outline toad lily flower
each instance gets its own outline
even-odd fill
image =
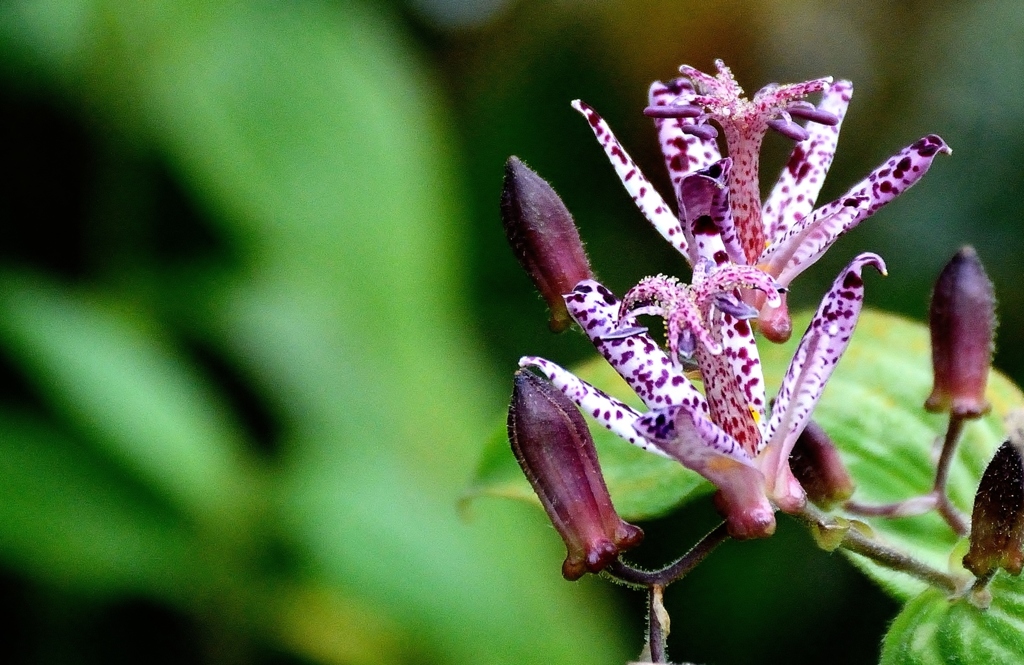
[[[763,375],[751,328],[745,317],[757,314],[744,308],[733,295],[739,287],[762,292],[768,304],[780,302],[778,282],[758,268],[730,263],[698,262],[692,286],[661,276],[643,280],[620,300],[596,280],[583,280],[564,298],[569,312],[599,351],[640,397],[648,409],[642,413],[606,394],[552,362],[536,357],[522,357],[519,366],[536,368],[577,405],[605,427],[636,446],[677,461],[707,478],[719,489],[715,502],[726,518],[731,536],[739,538],[765,537],[775,532],[774,505],[787,512],[800,509],[807,497],[789,467],[790,452],[808,422],[827,381],[852,335],[863,301],[862,269],[869,264],[884,273],[884,264],[878,256],[868,253],[856,257],[834,282],[804,334],[768,415]],[[643,314],[656,314],[667,322],[669,354],[665,354],[634,318]],[[706,390],[702,395],[685,375],[680,360],[695,356]]]
[[[901,150],[835,201],[815,208],[817,197],[834,156],[840,130],[852,93],[852,83],[824,78],[795,84],[766,86],[748,101],[725,64],[716,60],[717,75],[709,75],[687,66],[681,68],[684,77],[651,85],[646,115],[653,117],[675,195],[678,213],[672,211],[619,143],[605,122],[592,108],[577,99],[573,104],[586,118],[628,192],[648,220],[693,266],[703,259],[761,267],[784,287],[815,262],[837,239],[918,181],[928,171],[935,154],[952,152],[940,137],[930,134]],[[763,206],[760,199],[759,158],[762,138],[770,128],[797,142],[787,163]],[[791,324],[785,302],[767,302],[763,292],[746,291],[743,299],[759,309],[759,328],[771,341],[785,341],[790,336]],[[716,140],[718,132],[712,122],[722,129],[728,156],[723,158]],[[824,92],[817,107],[803,98],[815,92]]]

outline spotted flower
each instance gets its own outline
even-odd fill
[[[656,82],[650,87],[647,115],[653,116],[678,207],[674,213],[642,173],[595,110],[577,99],[572,105],[585,116],[628,192],[653,226],[695,266],[701,259],[760,267],[786,288],[840,237],[919,180],[929,168],[935,155],[951,151],[940,137],[929,134],[898,152],[837,200],[815,208],[816,199],[832,161],[852,91],[852,83],[824,78],[794,84],[765,86],[748,101],[728,68],[719,60],[714,77],[687,66],[680,68],[684,76],[666,83]],[[796,141],[792,154],[766,200],[760,200],[759,157],[762,139],[771,128]],[[744,291],[743,300],[758,309],[759,329],[772,341],[783,341],[790,336],[791,324],[785,300],[768,302],[763,292]],[[724,135],[727,156],[723,158],[717,143],[718,126]],[[824,93],[817,107],[803,99],[816,92]]]
[[[621,300],[595,280],[583,280],[564,298],[569,312],[599,351],[643,401],[646,411],[638,411],[587,383],[553,362],[529,355],[520,360],[520,366],[536,368],[595,420],[627,441],[653,453],[676,460],[707,478],[719,489],[715,499],[734,538],[769,536],[775,529],[774,506],[791,511],[802,507],[807,497],[789,467],[790,452],[808,422],[827,381],[851,337],[863,302],[862,268],[870,264],[884,273],[884,264],[877,255],[866,253],[855,258],[839,275],[814,316],[797,349],[771,409],[767,410],[763,373],[751,328],[732,294],[741,287],[759,290],[770,304],[780,301],[778,282],[757,268],[729,263],[700,262],[692,285],[661,276],[642,281]],[[665,319],[669,334],[668,355],[634,319],[641,314],[654,314]],[[703,395],[686,376],[680,356],[694,356],[704,383]]]

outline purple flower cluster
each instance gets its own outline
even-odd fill
[[[663,200],[594,109],[577,100],[572,105],[585,116],[628,192],[647,219],[687,259],[693,270],[690,284],[662,275],[645,278],[620,298],[591,277],[578,282],[563,298],[568,314],[646,405],[640,412],[608,395],[550,361],[527,355],[519,365],[536,369],[589,416],[630,443],[678,462],[704,476],[717,487],[716,502],[736,538],[765,537],[775,531],[775,510],[797,511],[806,503],[806,493],[792,473],[788,459],[853,332],[864,299],[863,269],[869,265],[885,274],[882,258],[870,253],[858,255],[836,278],[805,332],[770,409],[755,338],[755,329],[774,342],[788,339],[792,327],[784,298],[792,280],[821,256],[838,238],[916,182],[928,169],[936,153],[950,151],[939,136],[929,135],[906,147],[835,201],[816,207],[816,199],[832,161],[852,89],[850,82],[819,79],[796,84],[766,86],[749,101],[721,61],[714,76],[683,66],[681,78],[652,85],[646,115],[653,117],[675,195],[675,211]],[[759,166],[761,141],[770,128],[797,142],[791,156],[766,201],[760,201]],[[636,320],[643,315],[663,318],[667,330],[664,350]],[[507,229],[530,221],[505,217]],[[820,91],[817,107],[803,98]],[[704,385],[701,392],[690,379],[696,375]],[[559,272],[556,260],[545,263],[551,271]],[[725,157],[717,140],[723,134]]]

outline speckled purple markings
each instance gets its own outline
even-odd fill
[[[853,92],[852,82],[825,77],[794,84],[765,86],[748,100],[727,66],[716,60],[716,75],[707,74],[689,66],[680,67],[684,77],[652,84],[646,114],[653,118],[677,202],[676,213],[672,213],[593,109],[578,101],[573,104],[587,119],[618,174],[641,211],[692,266],[701,259],[761,266],[784,286],[817,261],[835,241],[915,183],[928,171],[935,154],[951,152],[939,136],[928,135],[899,152],[841,197],[815,210],[817,198],[834,158],[840,132]],[[773,127],[797,141],[789,159],[763,205],[760,200],[759,159],[763,135]],[[764,295],[748,291],[743,298],[760,311],[758,326],[772,341],[784,341],[792,330],[784,303],[777,308],[765,303]],[[718,141],[699,128],[720,126],[727,156],[724,160]],[[803,98],[819,91],[824,93],[816,106]]]
[[[803,336],[770,410],[752,321],[772,342],[787,339],[792,329],[784,297],[789,284],[843,235],[922,178],[937,154],[951,152],[941,138],[930,134],[906,147],[834,201],[818,206],[817,199],[832,162],[854,87],[849,81],[823,78],[787,85],[769,85],[747,99],[728,68],[719,60],[713,76],[684,65],[681,78],[652,84],[645,114],[654,120],[677,206],[672,211],[593,108],[577,100],[572,104],[585,118],[624,186],[647,219],[685,258],[693,269],[690,283],[665,275],[646,276],[620,299],[594,279],[582,280],[564,298],[567,310],[601,354],[645,403],[639,411],[593,387],[553,362],[527,355],[519,364],[539,371],[588,415],[630,443],[679,462],[710,480],[719,490],[715,500],[735,537],[763,537],[775,531],[774,508],[793,512],[807,500],[789,465],[789,454],[812,413],[855,328],[864,297],[863,268],[870,265],[884,274],[885,265],[876,254],[860,254],[838,275]],[[790,157],[763,204],[760,198],[759,161],[762,138],[772,128],[795,142]],[[666,351],[655,342],[641,317],[660,317],[666,326]],[[693,366],[703,385],[703,393],[691,381]],[[822,92],[818,105],[804,98]]]

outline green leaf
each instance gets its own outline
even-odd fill
[[[938,589],[929,589],[908,603],[892,625],[884,640],[881,665],[943,665],[952,664],[973,665],[981,663],[1019,663],[1024,651],[1024,580],[999,573],[991,584],[992,604],[986,609],[980,609],[964,598],[950,599]]]
[[[673,461],[653,455],[631,445],[588,418],[605,479],[617,511],[625,520],[642,520],[660,516],[691,499],[707,494],[714,488],[700,476]],[[484,496],[505,497],[539,503],[510,450],[504,424],[487,441],[472,486],[466,491],[466,499]],[[603,359],[596,358],[573,369],[574,373],[590,383],[636,407],[642,405],[625,383]]]
[[[928,414],[922,407],[932,385],[929,333],[926,326],[889,314],[865,309],[849,347],[827,387],[814,416],[835,441],[857,486],[853,500],[870,504],[894,502],[929,492],[934,481],[936,442],[944,434],[948,418],[941,414]],[[990,377],[987,394],[994,407],[990,414],[967,425],[949,476],[949,493],[954,504],[969,515],[980,476],[1004,437],[1002,419],[1010,409],[1024,405],[1024,394],[1004,376],[994,371]],[[857,518],[869,523],[881,539],[944,571],[957,538],[943,520],[933,513],[904,519]],[[921,592],[925,584],[852,555],[851,559],[899,599],[909,599]],[[778,385],[800,336],[794,333],[794,339],[782,346],[760,345],[768,386]],[[794,331],[802,331],[811,317],[805,313],[794,321]]]
[[[0,338],[46,401],[83,431],[87,439],[123,467],[188,514],[205,521],[215,520],[221,527],[235,517],[249,496],[249,485],[254,479],[244,460],[241,438],[217,397],[186,361],[142,326],[139,320],[59,289],[55,284],[7,273],[0,296]]]
[[[160,509],[140,491],[52,428],[21,415],[2,411],[0,420],[0,559],[43,580],[92,592],[126,591],[151,593],[180,602],[212,580],[211,571],[205,566],[195,539],[174,516]]]
[[[357,597],[412,635],[419,661],[538,663],[578,658],[582,645],[588,662],[616,662],[624,652],[601,600],[559,580],[557,556],[538,543],[549,533],[534,513],[506,504],[470,526],[461,522],[455,506],[490,404],[498,403],[499,387],[488,375],[473,338],[458,246],[466,228],[450,123],[427,71],[382,3],[222,1],[140,5],[106,2],[103,7],[122,18],[122,69],[136,72],[135,85],[110,86],[133,101],[119,106],[144,116],[140,122],[206,211],[212,214],[238,250],[244,270],[218,286],[197,324],[264,390],[287,424],[281,464],[269,492],[282,519],[278,527],[313,573]],[[568,623],[580,640],[564,639]]]

